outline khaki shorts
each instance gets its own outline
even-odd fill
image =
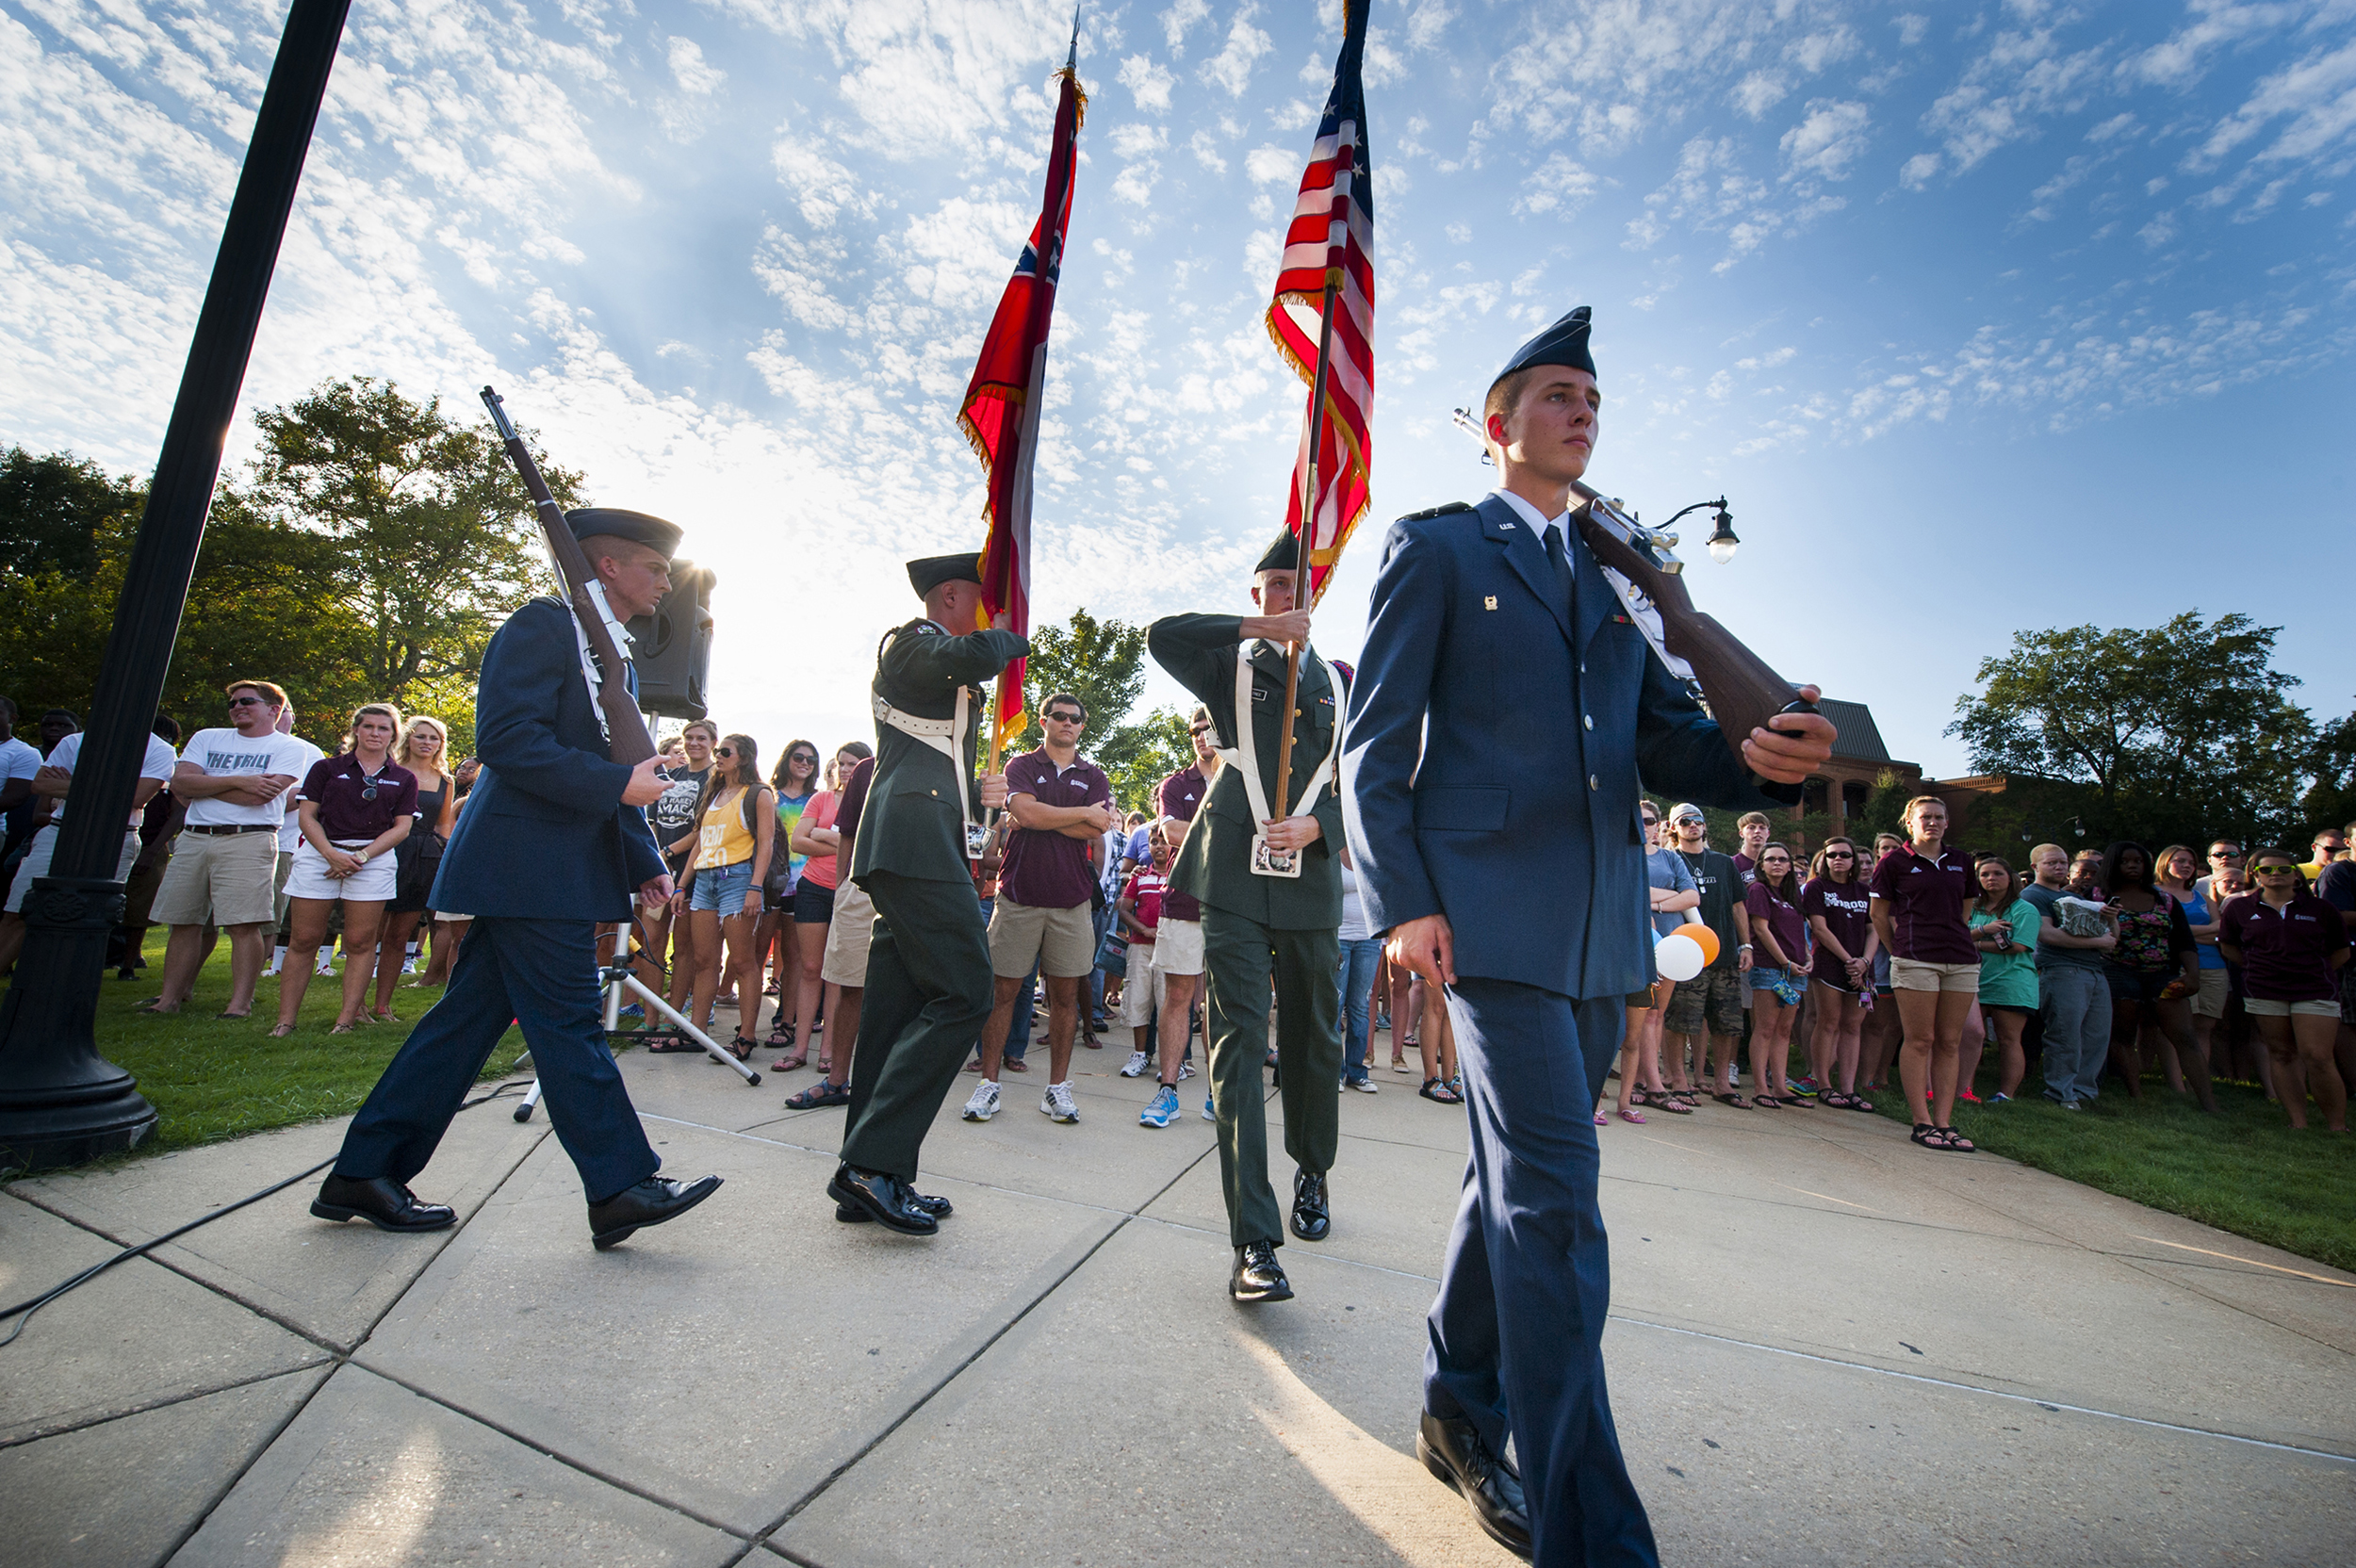
[[[2315,1000],[2289,1002],[2245,998],[2245,1011],[2252,1017],[2290,1017],[2304,1016],[2326,1017],[2337,1020],[2341,1011],[2336,1000]]]
[[[51,824],[44,826],[34,835],[19,865],[6,901],[6,913],[20,913],[33,880],[49,874],[59,828]],[[127,878],[141,848],[138,830],[126,830],[116,876],[119,880]]]
[[[1023,979],[1037,961],[1045,976],[1073,979],[1089,973],[1093,969],[1096,939],[1090,905],[1085,902],[1067,907],[1030,906],[1019,904],[1000,892],[988,931],[993,973],[1000,978]]]
[[[822,959],[822,980],[826,983],[853,988],[864,988],[875,917],[872,900],[856,883],[845,883],[836,890]]]
[[[2222,1020],[2229,998],[2230,987],[2230,972],[2222,967],[2214,969],[2204,968],[2198,970],[2199,988],[2191,1003],[2194,1015],[2214,1020]]]
[[[271,924],[275,918],[275,886],[280,861],[276,832],[272,830],[222,836],[184,832],[175,841],[174,852],[150,912],[153,923],[179,926],[212,924],[223,926]]]
[[[1977,995],[1980,982],[1981,965],[1976,961],[1962,963],[1943,963],[1916,961],[1893,956],[1890,966],[1892,989],[1923,992],[1963,992]]]
[[[1181,977],[1202,975],[1204,968],[1204,942],[1201,921],[1176,920],[1165,916],[1156,928],[1154,964],[1157,973]]]
[[[1153,966],[1156,944],[1139,944],[1133,940],[1128,950],[1128,971],[1123,982],[1120,1012],[1115,1026],[1133,1028],[1144,1026],[1152,1021],[1156,1005],[1166,998],[1168,974]]]

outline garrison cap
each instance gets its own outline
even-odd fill
[[[1296,535],[1287,531],[1279,535],[1264,553],[1254,567],[1254,574],[1276,570],[1299,570],[1299,543]]]
[[[982,556],[978,551],[916,559],[907,563],[908,578],[915,593],[922,597],[942,583],[963,580],[979,584],[982,580]]]
[[[1590,353],[1590,306],[1578,306],[1519,348],[1494,379],[1491,385],[1518,371],[1536,366],[1561,366],[1584,371],[1592,377],[1597,373]]]
[[[647,514],[614,508],[578,508],[564,514],[576,541],[601,535],[616,537],[651,547],[667,559],[675,557],[683,532],[677,525]]]

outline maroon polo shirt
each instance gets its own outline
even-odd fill
[[[2242,955],[2243,982],[2248,997],[2273,1002],[2331,1001],[2336,996],[2336,976],[2331,966],[2331,956],[2348,943],[2337,909],[2313,894],[2298,894],[2279,912],[2267,905],[2258,893],[2247,893],[2229,900],[2220,915],[2219,942],[2236,946]]]
[[[388,760],[372,785],[353,752],[320,760],[307,772],[297,799],[316,803],[321,834],[332,842],[371,841],[390,829],[398,819],[417,815],[417,784],[413,773]]]
[[[852,865],[856,833],[875,772],[875,759],[871,757],[861,760],[843,782],[834,825],[840,836],[837,856],[838,866],[846,870]]]
[[[1206,797],[1209,786],[1199,765],[1191,764],[1166,778],[1157,789],[1158,813],[1165,818],[1192,822]],[[1166,892],[1161,912],[1163,919],[1200,922],[1203,908],[1198,897],[1172,890]]]
[[[1892,956],[1920,962],[1952,964],[1977,963],[1980,956],[1972,942],[1964,911],[1967,900],[1976,891],[1972,884],[1973,861],[1969,854],[1944,846],[1936,859],[1924,858],[1908,844],[1894,850],[1876,865],[1870,883],[1871,895],[1890,904],[1892,920]]]
[[[1036,907],[1065,908],[1089,904],[1097,880],[1088,859],[1089,840],[1017,826],[1009,835],[998,888],[1001,895],[1022,905]],[[1043,806],[1064,808],[1110,804],[1109,779],[1097,766],[1082,759],[1059,773],[1043,747],[1016,756],[1006,767],[1008,795],[1029,795]]]

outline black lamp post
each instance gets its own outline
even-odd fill
[[[1682,509],[1671,517],[1667,526],[1674,526],[1677,520],[1689,514],[1710,506],[1716,509],[1713,531],[1705,543],[1705,547],[1715,563],[1724,564],[1729,562],[1741,541],[1732,529],[1726,498],[1723,496],[1717,499],[1698,502]]]
[[[128,1074],[98,1054],[92,1031],[108,935],[123,905],[123,884],[114,874],[151,723],[163,689],[225,441],[350,0],[293,0],[238,182],[116,610],[49,874],[33,881],[23,909],[27,930],[14,982],[0,1007],[0,1167],[32,1168],[68,1165],[129,1148],[154,1128],[157,1118]]]

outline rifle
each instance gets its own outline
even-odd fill
[[[608,736],[610,760],[631,767],[656,754],[656,746],[624,677],[625,658],[619,649],[623,629],[606,601],[603,589],[530,451],[504,411],[502,399],[487,384],[480,392],[508,454],[533,503],[551,558],[564,582],[571,612],[604,676],[594,691]]]
[[[1570,488],[1586,502],[1572,514],[1598,562],[1628,580],[1661,614],[1664,649],[1688,665],[1729,748],[1740,761],[1743,741],[1776,713],[1818,713],[1817,706],[1798,697],[1796,689],[1710,616],[1695,610],[1682,576],[1684,564],[1669,552],[1677,537],[1643,528],[1613,500],[1577,481]]]

